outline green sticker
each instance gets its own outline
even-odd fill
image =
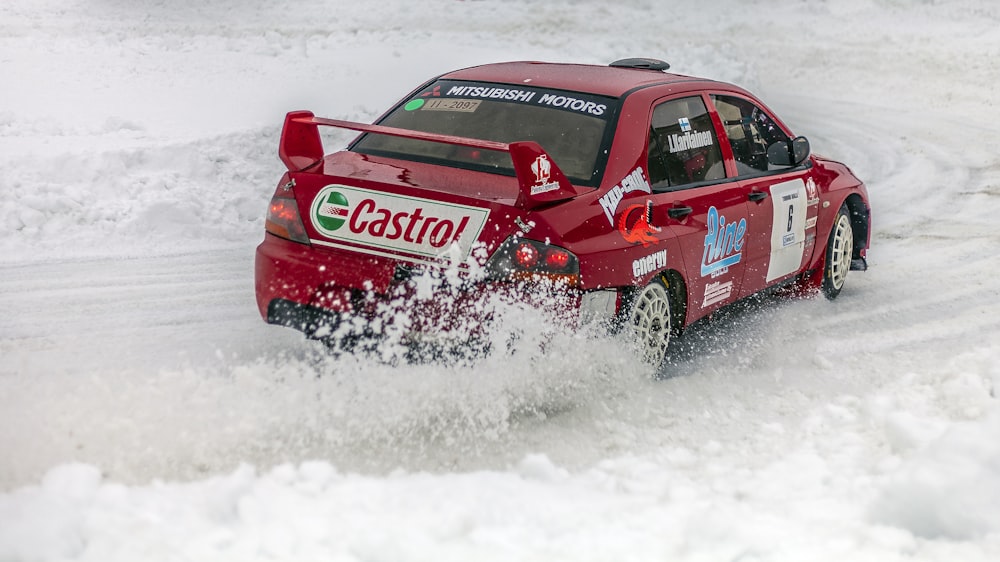
[[[313,219],[316,226],[327,231],[335,231],[343,225],[350,211],[350,207],[347,199],[342,193],[335,191],[331,191],[325,200],[314,206],[315,211]]]
[[[407,111],[413,111],[419,109],[424,105],[425,101],[424,99],[419,98],[410,101],[403,107]]]

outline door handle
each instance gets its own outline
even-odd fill
[[[754,190],[749,193],[749,200],[754,202],[758,202],[763,200],[767,198],[768,194],[767,192]]]
[[[688,206],[673,206],[668,211],[668,216],[673,219],[677,220],[681,219],[685,217],[693,212],[692,208]]]

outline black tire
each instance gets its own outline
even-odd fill
[[[822,285],[822,291],[826,298],[831,300],[837,297],[841,291],[851,268],[854,242],[849,208],[845,202],[839,210],[831,228],[826,249],[826,255]]]
[[[663,363],[673,330],[670,292],[663,281],[658,277],[638,291],[634,296],[627,320],[638,351],[643,360],[658,368]]]

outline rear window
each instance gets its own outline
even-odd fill
[[[550,154],[553,160],[572,182],[584,185],[596,185],[606,162],[610,140],[608,124],[617,112],[617,99],[588,94],[504,84],[451,81],[438,81],[401,103],[378,123],[385,126],[499,142],[534,141]],[[513,167],[508,153],[377,134],[366,134],[350,148],[359,153],[427,162],[463,168],[513,175]]]

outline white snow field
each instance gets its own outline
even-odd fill
[[[1000,119],[1000,4],[989,0],[728,0],[694,3],[623,0],[618,2],[221,0],[5,0],[0,12],[0,560],[339,560],[1000,561]],[[820,153],[846,162],[870,186],[875,220],[869,272],[851,274],[839,300],[766,298],[760,306],[740,306],[692,329],[659,379],[632,358],[620,340],[557,332],[543,352],[531,347],[465,364],[406,364],[359,357],[334,358],[295,332],[262,323],[253,298],[253,249],[263,236],[263,212],[283,168],[275,153],[284,112],[305,108],[327,117],[371,120],[422,80],[454,68],[508,59],[606,63],[629,55],[663,58],[678,72],[734,81],[756,92]],[[530,343],[546,327],[536,316],[509,312]]]

